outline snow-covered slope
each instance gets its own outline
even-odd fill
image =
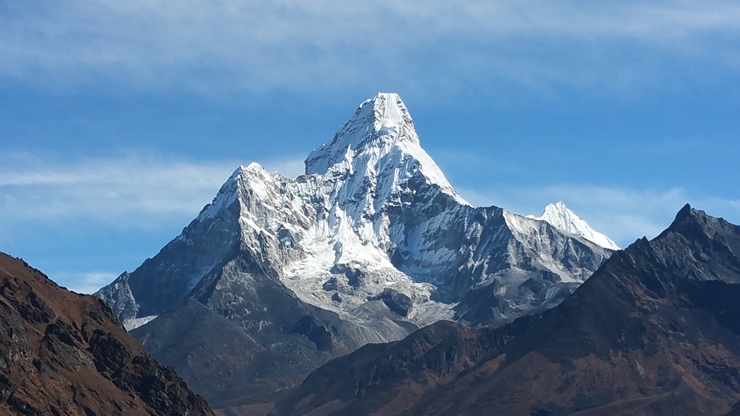
[[[597,244],[602,247],[612,250],[620,250],[617,244],[605,235],[594,230],[584,221],[566,207],[564,203],[561,201],[556,203],[547,205],[542,215],[538,217],[530,216],[528,217],[540,220],[545,221],[559,229],[579,236]]]
[[[161,314],[189,296],[244,328],[269,351],[279,351],[287,345],[303,345],[294,337],[303,336],[315,345],[313,365],[367,343],[399,339],[420,326],[444,319],[473,323],[500,323],[554,306],[590,276],[612,252],[582,236],[549,223],[509,213],[498,207],[472,207],[457,194],[438,167],[421,146],[408,111],[397,94],[381,93],[363,103],[330,142],[311,152],[305,162],[306,174],[294,179],[271,173],[255,163],[237,169],[214,198],[189,225],[156,256],[97,293],[114,306],[122,320],[160,315],[155,321],[179,314]],[[305,357],[311,356],[310,347],[296,347],[284,354]]]
[[[386,201],[393,193],[397,194],[408,188],[408,181],[418,170],[427,183],[438,186],[442,192],[451,196],[461,204],[467,204],[454,190],[441,171],[430,157],[422,148],[407,108],[398,95],[393,93],[379,93],[375,98],[364,101],[359,107],[352,118],[345,123],[335,135],[332,141],[311,152],[305,162],[307,175],[317,174],[322,175],[358,177],[350,183],[350,188],[358,189],[366,180],[381,186],[375,188],[374,201]]]

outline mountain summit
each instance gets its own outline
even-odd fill
[[[180,371],[185,363],[172,357],[196,356],[198,351],[167,350],[187,348],[171,337],[202,336],[209,331],[197,331],[181,320],[208,311],[217,316],[199,322],[229,321],[244,330],[257,347],[248,349],[256,354],[272,354],[259,362],[298,362],[302,365],[259,370],[261,379],[300,377],[327,360],[364,345],[400,339],[419,327],[444,319],[467,323],[503,324],[520,316],[553,307],[587,279],[612,252],[574,233],[494,207],[473,208],[457,194],[428,154],[422,149],[408,111],[398,95],[382,93],[364,102],[328,143],[313,151],[306,160],[306,173],[293,180],[267,171],[256,163],[239,167],[200,214],[153,258],[98,292],[129,325],[144,317],[161,316],[134,332],[162,360]],[[235,388],[257,377],[254,366],[240,358],[245,370],[238,377],[210,374],[191,381],[210,401],[219,399],[198,388],[200,382],[205,390],[224,382]],[[230,345],[231,339],[214,346]],[[192,367],[182,374],[197,372]]]
[[[455,198],[459,203],[467,204],[454,190],[430,156],[422,149],[409,112],[400,97],[394,93],[380,93],[373,98],[362,103],[354,114],[339,130],[330,142],[311,152],[305,162],[306,174],[356,175],[363,181],[377,176],[381,200],[394,191],[399,191],[407,187],[405,182],[418,170],[428,183],[436,185],[444,192]]]

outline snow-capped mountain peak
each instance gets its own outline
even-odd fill
[[[569,209],[566,206],[562,201],[546,206],[542,215],[538,217],[530,216],[528,217],[544,221],[561,230],[577,235],[603,247],[613,250],[620,250],[619,246],[605,235],[593,230],[588,224]]]
[[[305,162],[306,168],[306,174],[325,174],[334,166],[342,162],[347,158],[347,154],[359,154],[376,149],[388,151],[393,146],[402,141],[406,141],[418,146],[419,140],[414,129],[412,120],[405,105],[396,93],[378,93],[376,96],[361,103],[352,117],[341,126],[331,141],[312,151]]]
[[[594,236],[577,232],[590,229],[566,208],[548,207],[545,222],[514,215],[496,207],[473,207],[458,196],[430,156],[422,149],[409,112],[397,94],[382,93],[364,102],[328,143],[313,151],[305,161],[306,174],[293,179],[269,172],[257,163],[238,167],[213,199],[185,229],[155,256],[98,293],[123,320],[159,315],[154,324],[171,319],[163,312],[179,306],[189,296],[222,317],[237,322],[268,349],[277,351],[284,345],[314,343],[317,349],[297,349],[291,360],[314,356],[309,367],[333,356],[324,354],[327,348],[347,352],[369,342],[384,342],[399,339],[418,327],[443,319],[474,323],[501,323],[554,306],[594,272],[612,252],[587,240]]]
[[[422,149],[409,112],[397,93],[378,93],[376,96],[363,102],[352,117],[338,130],[331,141],[312,151],[305,161],[306,175],[315,174],[346,178],[354,174],[378,184],[379,189],[395,190],[403,187],[402,183],[408,180],[414,173],[419,172],[427,183],[439,186],[442,192],[454,197],[458,202],[468,205],[454,190],[432,158]]]

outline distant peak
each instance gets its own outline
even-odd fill
[[[234,183],[241,177],[249,176],[253,176],[256,174],[260,174],[263,172],[267,173],[260,164],[256,162],[253,162],[246,166],[241,165],[235,169],[226,182],[222,187],[223,189],[234,188],[228,184]]]
[[[404,123],[413,123],[407,108],[398,94],[394,93],[378,93],[375,97],[369,100],[373,104],[373,108],[375,116],[376,130],[380,130],[383,126],[389,126],[398,125]],[[398,137],[402,139],[415,139],[418,143],[418,137],[412,137]]]
[[[256,162],[252,162],[246,166],[240,165],[232,174],[228,182],[233,182],[238,181],[239,178],[250,180],[261,179],[267,178],[270,174],[263,166]]]
[[[558,202],[549,204],[544,208],[543,216],[545,216],[548,212],[553,213],[564,214],[569,213],[575,216],[575,214],[567,208],[563,201]]]
[[[398,93],[390,93],[378,92],[375,97],[372,98],[367,101],[386,100],[390,100],[394,102],[400,102],[402,101]]]
[[[371,103],[374,109],[394,108],[398,109],[402,113],[408,114],[406,107],[398,93],[389,93],[379,92],[373,97],[367,100],[360,105],[360,107],[367,103]]]
[[[605,235],[594,230],[583,220],[572,211],[561,201],[547,205],[544,210],[543,214],[539,217],[529,216],[532,218],[545,221],[554,227],[582,237],[602,247],[613,250],[619,250],[619,246]]]
[[[240,165],[240,169],[244,172],[249,173],[257,173],[266,172],[265,170],[259,163],[255,162],[251,162],[250,164],[245,167]]]
[[[679,221],[692,215],[695,210],[691,207],[689,203],[686,203],[678,212],[674,220],[674,222]]]
[[[559,202],[548,204],[543,211],[543,214],[537,219],[545,219],[549,218],[552,219],[559,218],[567,220],[569,218],[575,218],[579,220],[581,219],[567,207],[561,200]]]

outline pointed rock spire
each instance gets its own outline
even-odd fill
[[[704,211],[692,208],[687,202],[678,212],[674,220],[671,224],[659,237],[669,233],[677,233],[683,235],[684,237],[697,239],[704,235],[704,238],[709,238],[721,231],[731,233],[737,233],[740,228],[729,223],[722,218],[718,218],[707,215]]]
[[[331,141],[312,151],[305,161],[306,174],[332,175],[359,174],[366,177],[374,178],[385,177],[396,181],[403,178],[407,179],[418,170],[426,181],[439,186],[443,192],[452,196],[460,203],[468,205],[454,190],[432,158],[422,149],[409,112],[397,93],[378,93],[376,96],[361,103],[355,113],[337,132]]]
[[[355,113],[337,132],[331,141],[312,151],[305,162],[307,174],[325,174],[330,168],[346,159],[347,154],[357,154],[369,151],[386,149],[401,141],[418,146],[419,140],[414,129],[412,120],[405,105],[397,93],[378,93],[376,96],[361,103]]]

